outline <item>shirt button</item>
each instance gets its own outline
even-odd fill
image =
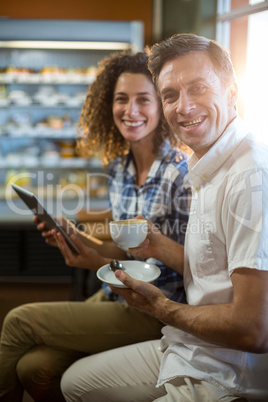
[[[207,178],[207,174],[205,172],[203,175],[203,178]]]
[[[199,188],[197,187],[196,186],[195,190],[198,194],[199,191]]]

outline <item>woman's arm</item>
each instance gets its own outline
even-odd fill
[[[144,259],[152,257],[157,259],[175,271],[182,275],[183,275],[184,259],[184,247],[178,243],[167,237],[162,234],[151,221],[147,220],[148,224],[148,235],[146,239],[139,247],[128,249],[128,252],[132,255],[137,258],[144,258]],[[135,218],[140,219],[146,219],[141,215],[139,215]]]

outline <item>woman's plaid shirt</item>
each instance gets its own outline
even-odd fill
[[[109,172],[109,199],[112,216],[114,220],[130,219],[139,214],[144,216],[155,224],[161,232],[181,244],[184,244],[187,223],[188,219],[187,202],[187,191],[183,185],[183,178],[188,173],[188,168],[185,155],[178,151],[170,148],[168,141],[161,151],[151,167],[144,185],[140,187],[136,184],[136,169],[131,151],[122,165],[121,158],[118,158],[111,164]],[[161,276],[153,283],[168,297],[173,300],[180,301],[185,301],[185,295],[181,276],[157,260],[151,258],[146,261],[158,265],[161,270]],[[105,294],[109,293],[110,288],[104,285]]]

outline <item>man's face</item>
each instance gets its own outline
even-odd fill
[[[235,83],[225,87],[218,75],[208,55],[203,52],[192,52],[186,55],[178,57],[166,62],[163,67],[158,78],[158,85],[163,107],[164,114],[167,121],[171,128],[178,137],[195,152],[198,158],[201,158],[216,141],[236,114],[234,107],[236,100],[237,93]]]

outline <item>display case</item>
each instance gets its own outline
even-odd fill
[[[80,158],[76,153],[75,145],[79,115],[88,89],[95,77],[97,64],[100,60],[114,52],[129,49],[136,51],[143,49],[143,26],[142,22],[103,21],[29,20],[18,20],[3,17],[0,21],[0,239],[0,274],[6,276],[70,275],[71,269],[66,267],[60,253],[52,247],[46,246],[32,221],[32,214],[17,197],[8,184],[12,181],[34,192],[53,216],[63,215],[75,221],[79,212],[108,208],[107,191],[107,174],[103,169],[98,154],[88,160]],[[49,261],[56,262],[50,266]]]
[[[30,216],[28,211],[19,215],[12,212],[13,206],[20,202],[12,191],[6,188],[11,179],[25,187],[29,187],[52,208],[51,214],[60,213],[74,217],[78,208],[104,207],[107,203],[107,181],[97,154],[89,160],[78,157],[75,148],[75,138],[77,134],[77,125],[81,109],[88,87],[94,79],[98,62],[113,52],[129,49],[136,51],[143,48],[143,26],[142,22],[39,20],[17,20],[5,18],[0,20],[0,213],[0,220],[28,220]],[[5,201],[12,198],[12,203]]]

